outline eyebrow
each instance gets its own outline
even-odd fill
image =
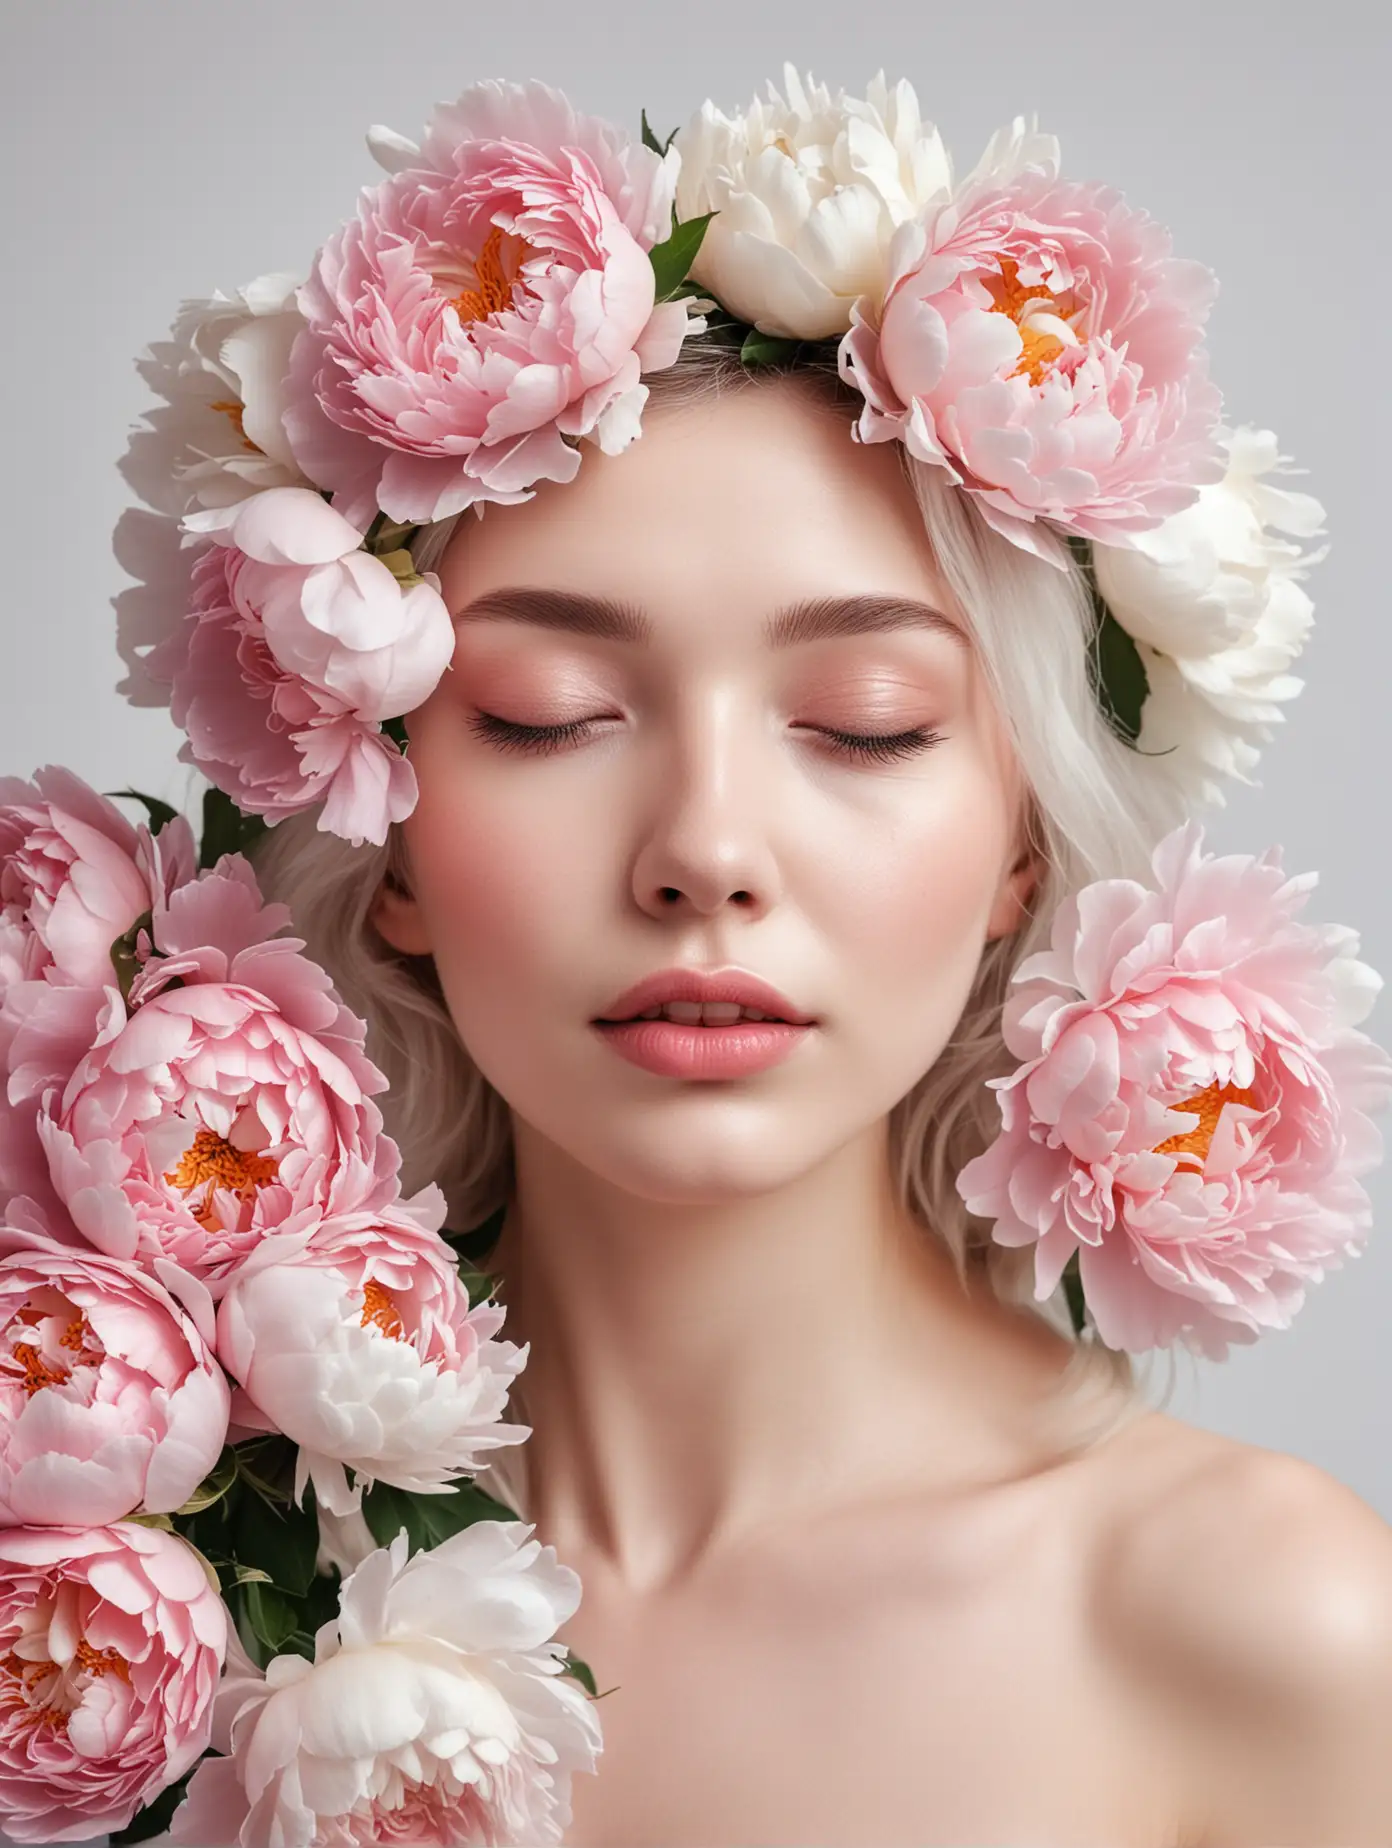
[[[907,596],[858,595],[804,600],[778,609],[764,624],[764,641],[769,648],[780,649],[814,641],[908,629],[927,630],[945,635],[963,647],[968,643],[960,626],[935,606]],[[456,613],[455,620],[504,619],[590,638],[643,644],[651,641],[655,626],[639,607],[619,600],[548,588],[515,587],[488,591]]]

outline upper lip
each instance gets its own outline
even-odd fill
[[[736,1003],[790,1024],[812,1025],[813,1019],[795,1007],[788,998],[762,979],[740,969],[709,971],[675,968],[650,975],[621,993],[597,1018],[611,1022],[629,1020],[648,1009],[673,1001]]]

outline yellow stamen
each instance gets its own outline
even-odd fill
[[[195,1210],[195,1217],[208,1231],[216,1228],[212,1202],[215,1189],[227,1190],[243,1201],[253,1199],[258,1189],[277,1178],[278,1165],[274,1159],[256,1152],[239,1149],[211,1129],[203,1128],[197,1132],[193,1143],[183,1156],[177,1168],[163,1176],[166,1182],[187,1195],[207,1182],[208,1192]]]
[[[484,319],[511,306],[514,294],[514,284],[522,263],[532,255],[530,247],[520,237],[510,240],[517,247],[510,275],[502,251],[504,233],[501,227],[495,225],[490,230],[473,264],[477,286],[460,292],[454,299],[454,305],[461,321],[466,324]]]
[[[369,1280],[364,1286],[364,1303],[361,1321],[363,1327],[374,1323],[387,1336],[394,1339],[402,1339],[405,1333],[404,1324],[392,1297],[382,1285],[374,1280]]]
[[[1168,1138],[1155,1148],[1154,1152],[1178,1156],[1182,1161],[1191,1160],[1200,1170],[1206,1163],[1224,1106],[1231,1103],[1257,1108],[1254,1092],[1250,1089],[1214,1083],[1197,1093],[1170,1106],[1175,1109],[1198,1114],[1199,1122],[1193,1129]]]
[[[1033,385],[1038,385],[1049,368],[1065,350],[1065,344],[1054,335],[1037,331],[1027,322],[1021,325],[1021,318],[1031,300],[1048,300],[1059,317],[1066,319],[1078,309],[1072,293],[1058,298],[1044,285],[1024,286],[1018,280],[1018,265],[1014,259],[1002,258],[1000,262],[1000,278],[984,277],[984,284],[993,301],[993,311],[1006,314],[1015,322],[1022,341],[1022,353],[1012,375],[1027,375]]]

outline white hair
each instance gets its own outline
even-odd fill
[[[1108,727],[1092,691],[1089,664],[1094,618],[1087,586],[1075,566],[1063,570],[1022,550],[990,529],[966,494],[897,445],[935,558],[971,634],[1009,732],[1028,792],[1028,833],[1041,871],[1024,928],[987,946],[955,1034],[932,1066],[890,1112],[890,1141],[896,1191],[907,1212],[948,1250],[964,1290],[978,1276],[1001,1301],[1032,1310],[1062,1334],[1074,1334],[1062,1287],[1043,1305],[1033,1298],[1034,1249],[1002,1247],[967,1211],[954,1182],[962,1166],[991,1143],[999,1126],[999,1105],[985,1081],[1011,1068],[1000,1030],[1001,1009],[1014,968],[1047,941],[1054,910],[1066,894],[1099,877],[1144,877],[1155,841],[1179,818],[1173,787]],[[372,905],[384,880],[409,890],[410,868],[399,827],[383,847],[355,849],[316,828],[313,816],[286,820],[265,836],[255,855],[264,888],[291,906],[296,930],[369,1026],[369,1051],[391,1080],[383,1112],[403,1154],[403,1180],[412,1188],[437,1180],[449,1200],[453,1227],[472,1229],[506,1202],[513,1180],[510,1109],[476,1067],[453,1026],[430,957],[407,957],[389,946],[371,924]],[[1104,1346],[1090,1331],[1078,1341],[1059,1394],[1074,1412],[1084,1397],[1099,1396],[1100,1411],[1073,1447],[1095,1444],[1148,1406],[1133,1358]],[[653,404],[690,404],[771,376],[746,369],[733,350],[699,337],[687,341],[677,365],[648,379]],[[861,400],[838,377],[826,352],[776,373],[848,422]],[[457,522],[422,529],[412,549],[421,570],[437,564]]]

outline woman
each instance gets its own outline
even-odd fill
[[[1104,198],[1072,199],[1048,263],[1026,242],[981,246],[944,219],[945,157],[906,90],[808,102],[789,75],[789,117],[739,125],[760,160],[796,159],[820,110],[872,127],[899,163],[870,220],[852,208],[858,180],[808,180],[890,278],[867,286],[863,250],[815,275],[808,237],[754,217],[710,106],[682,136],[672,235],[658,175],[536,87],[484,86],[438,116],[422,148],[378,134],[390,178],[322,255],[300,294],[242,304],[279,370],[238,358],[239,494],[323,492],[410,596],[437,576],[454,646],[405,698],[349,691],[341,659],[370,645],[309,605],[248,604],[274,655],[195,657],[187,637],[150,657],[199,765],[272,828],[257,869],[370,1028],[411,1183],[441,1182],[530,1355],[507,1412],[533,1431],[485,1476],[581,1576],[584,1602],[563,1634],[606,1688],[602,1774],[577,1781],[568,1843],[1092,1842],[1151,1848],[1385,1840],[1392,1831],[1392,1537],[1367,1506],[1313,1466],[1191,1429],[1145,1404],[1122,1341],[1074,1338],[1075,1269],[1049,1286],[982,1166],[1001,1127],[1009,983],[1080,886],[1136,877],[1207,779],[1254,749],[1244,720],[1190,759],[1151,732],[1186,685],[1128,594],[1123,533],[1153,530],[1223,476],[1197,343],[1210,286]],[[1183,1115],[1142,1152],[1211,1179],[1214,1141],[1257,1119],[1262,1098],[1237,1082],[1168,1097]],[[238,675],[274,701],[294,663],[322,724],[367,727],[328,768],[262,713],[252,743],[217,707]],[[1055,155],[1018,123],[951,197],[961,220],[1016,185],[1044,223]],[[277,570],[309,561],[256,535],[210,450],[182,476],[204,499],[185,527]],[[1040,464],[1065,380],[1079,446],[1069,463]],[[1127,1299],[1098,1256],[1088,1279],[1094,1338]],[[1098,638],[1130,606],[1131,696]],[[222,604],[193,606],[210,636]]]
[[[920,477],[921,507],[898,450],[846,443],[847,395],[826,371],[759,376],[698,345],[654,382],[641,442],[526,503],[454,527],[438,566],[458,635],[451,671],[408,722],[421,799],[393,842],[369,860],[293,822],[272,833],[261,867],[391,1056],[396,1127],[421,1174],[452,1180],[459,1224],[508,1205],[489,1263],[530,1359],[510,1403],[532,1430],[513,1495],[586,1588],[566,1637],[608,1686],[602,1775],[577,1782],[573,1842],[1056,1841],[1154,1845],[1349,1837],[1386,1811],[1352,1705],[1363,1640],[1332,1609],[1331,1544],[1376,1624],[1382,1524],[1318,1470],[1181,1425],[1110,1382],[1074,1381],[1083,1352],[1039,1315],[1005,1306],[1007,1250],[965,1242],[965,1212],[941,1183],[940,1124],[979,1139],[982,1074],[1002,1061],[988,1026],[1042,890],[1144,854],[1145,818],[1096,719],[1070,587],[966,518],[950,491]],[[614,1026],[680,992],[675,972],[739,990],[794,1025],[708,1052],[736,1028]],[[981,620],[956,598],[932,543],[975,564]]]

